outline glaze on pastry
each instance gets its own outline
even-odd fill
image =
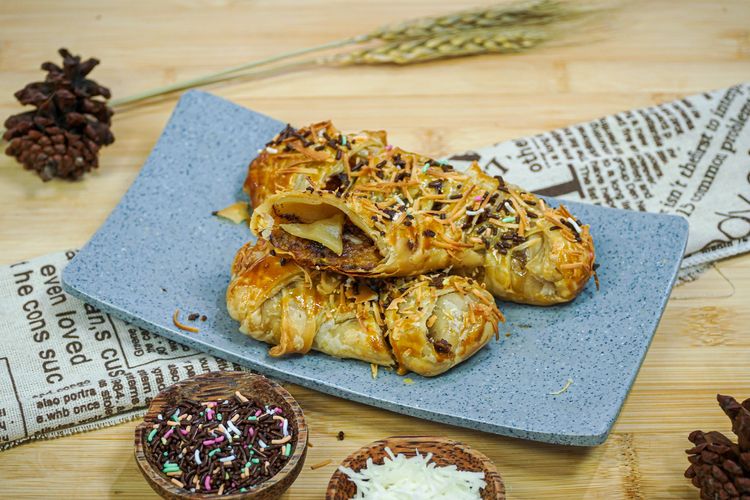
[[[384,312],[388,340],[401,371],[409,371],[428,376],[442,373],[475,354],[494,336],[498,336],[498,323],[504,320],[491,295],[474,280],[462,276],[439,274],[435,276],[383,280],[387,285],[380,301],[386,305]]]
[[[475,163],[466,173],[455,171],[450,165],[388,145],[385,132],[362,132],[344,136],[328,121],[297,130],[287,126],[251,164],[245,186],[258,203],[251,220],[251,229],[302,265],[360,277],[414,276],[443,269],[477,278],[498,298],[528,304],[547,305],[570,301],[580,293],[593,273],[594,248],[588,225],[583,224],[563,207],[552,208],[535,195],[482,172]]]
[[[340,358],[352,358],[384,366],[396,366],[428,377],[440,374],[473,355],[497,334],[498,322],[503,319],[490,294],[471,278],[439,274],[414,278],[366,281],[332,273],[305,269],[294,262],[273,253],[271,245],[261,239],[257,244],[248,243],[237,253],[232,266],[232,277],[226,297],[230,317],[240,322],[240,330],[251,337],[273,345],[269,352],[273,356],[307,353],[312,349]]]

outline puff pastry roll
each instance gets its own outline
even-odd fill
[[[588,227],[562,207],[553,208],[534,195],[485,173],[475,164],[466,172],[457,172],[450,165],[387,145],[384,133],[363,132],[345,136],[327,122],[296,131],[290,128],[273,140],[249,168],[268,178],[278,170],[285,190],[264,197],[251,218],[251,229],[303,265],[361,277],[413,276],[446,268],[481,279],[493,295],[502,299],[531,304],[546,305],[570,301],[581,291],[593,273],[594,247]]]
[[[377,311],[377,294],[368,287],[349,285],[345,277],[330,273],[308,272],[290,260],[274,255],[268,242],[261,241],[256,244],[248,243],[239,250],[232,265],[232,278],[227,291],[227,305],[230,316],[240,323],[240,331],[254,338],[273,345],[269,352],[273,357],[296,353],[303,354],[313,349],[341,358],[354,358],[380,365],[391,366],[395,364],[384,338],[383,322]]]
[[[476,353],[494,336],[498,335],[498,323],[504,320],[491,295],[474,280],[462,276],[440,274],[433,276],[388,280],[384,300],[387,335],[394,356],[402,372],[411,371],[426,376],[433,376],[444,372]]]
[[[340,143],[342,136],[329,120],[297,130],[289,125],[261,150],[258,155],[248,167],[248,173],[242,189],[250,196],[252,207],[257,207],[270,195],[280,191],[302,191],[312,185],[318,185],[322,182],[325,189],[333,191],[340,187],[340,182],[343,178],[344,166],[340,160],[344,157],[333,150],[333,146]],[[348,157],[355,160],[369,157],[387,146],[386,135],[384,131],[370,131],[361,133],[358,140],[347,143],[344,147]]]
[[[472,355],[484,346],[497,331],[498,323],[503,318],[490,295],[473,279],[456,276],[423,276],[416,278],[388,280],[360,280],[327,272],[307,271],[292,261],[273,254],[270,244],[261,240],[257,245],[247,244],[236,255],[232,268],[232,278],[227,291],[227,306],[231,317],[240,322],[240,330],[253,338],[273,345],[269,352],[273,356],[308,353],[311,348],[339,358],[352,358],[384,366],[394,366],[426,376],[432,376],[444,372]]]

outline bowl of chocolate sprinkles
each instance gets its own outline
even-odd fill
[[[135,433],[135,459],[142,473],[153,489],[164,498],[173,499],[197,498],[256,499],[277,498],[294,482],[302,468],[306,457],[308,433],[303,413],[297,402],[283,387],[261,375],[245,372],[215,372],[194,377],[169,387],[153,400],[143,422],[137,426]]]

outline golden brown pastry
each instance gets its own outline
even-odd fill
[[[261,240],[257,245],[247,244],[236,255],[232,268],[232,278],[227,293],[227,306],[231,317],[240,322],[240,330],[254,338],[273,345],[269,352],[273,357],[296,353],[303,354],[312,349],[337,357],[358,359],[383,366],[396,366],[426,376],[437,375],[468,358],[484,346],[497,331],[497,324],[502,318],[490,294],[470,278],[455,276],[427,276],[398,280],[360,280],[327,272],[307,271],[292,261],[273,254],[270,244]]]
[[[476,353],[494,336],[498,335],[498,322],[504,321],[491,295],[475,281],[462,276],[440,274],[433,276],[387,280],[385,318],[388,339],[400,368],[427,376],[433,376],[444,372]]]
[[[497,298],[531,304],[548,305],[572,300],[581,291],[593,273],[594,249],[589,227],[572,216],[563,205],[553,209],[540,198],[481,171],[475,163],[467,173],[457,172],[450,165],[388,145],[384,133],[363,132],[345,136],[327,122],[295,131],[289,127],[272,142],[251,165],[246,187],[252,193],[271,178],[279,179],[278,184],[258,197],[250,228],[304,266],[364,277],[413,276],[445,268],[480,279]]]
[[[312,184],[319,185],[324,178],[328,183],[327,190],[334,190],[340,186],[338,174],[344,171],[343,163],[336,160],[337,153],[328,150],[335,140],[341,142],[339,131],[328,120],[297,130],[289,125],[259,153],[258,157],[248,166],[248,173],[242,189],[250,196],[252,207],[257,207],[270,195],[280,191],[302,191]],[[364,158],[386,147],[386,134],[382,131],[363,132],[358,140],[348,143],[345,147],[350,158]]]
[[[253,337],[275,345],[269,352],[276,356],[294,352],[303,353],[312,348],[337,357],[354,358],[386,366],[395,364],[389,350],[390,346],[401,371],[411,371],[427,376],[439,374],[473,355],[497,332],[497,323],[502,317],[490,295],[470,279],[453,276],[423,276],[398,280],[353,280],[333,273],[318,271],[307,272],[294,263],[270,254],[270,246],[262,241],[256,247],[247,244],[237,255],[233,267],[233,278],[227,293],[227,301],[231,316],[241,322],[241,330]],[[303,189],[312,182],[328,179],[328,190],[336,190],[341,164],[323,162],[312,168],[297,164],[297,159],[282,165],[262,160],[272,155],[281,156],[296,149],[290,144],[281,153],[270,144],[250,167],[244,186],[254,208],[271,194],[286,190]],[[303,148],[311,145],[310,136],[318,137],[318,142],[330,142],[337,132],[329,122],[322,122],[300,132],[288,126],[277,138],[296,137]],[[365,134],[350,150],[364,158],[385,147],[385,133],[373,132]],[[362,302],[342,300],[342,297],[361,296],[363,290],[370,291],[374,288],[379,292],[374,301],[369,291]],[[324,157],[303,149],[303,156],[308,160]],[[302,309],[308,321],[300,321]],[[292,297],[300,297],[296,302],[288,299]]]
[[[261,240],[258,244],[248,243],[238,251],[232,266],[232,278],[227,291],[227,305],[230,316],[240,322],[240,330],[254,338],[274,345],[269,352],[273,357],[296,353],[305,354],[312,348],[340,358],[354,358],[389,367],[395,363],[385,342],[382,318],[377,310],[377,294],[367,287],[347,286],[346,277],[328,273],[309,273],[290,260],[273,255],[271,246]]]

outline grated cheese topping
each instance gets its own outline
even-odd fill
[[[383,464],[374,464],[372,458],[368,458],[366,467],[357,472],[342,466],[338,467],[357,487],[357,492],[353,498],[358,499],[399,500],[457,500],[480,499],[480,489],[485,488],[484,473],[459,470],[455,465],[441,467],[430,461],[434,454],[421,455],[417,449],[415,457],[407,457],[403,454],[395,455],[387,446],[385,450],[388,456],[384,458]]]

